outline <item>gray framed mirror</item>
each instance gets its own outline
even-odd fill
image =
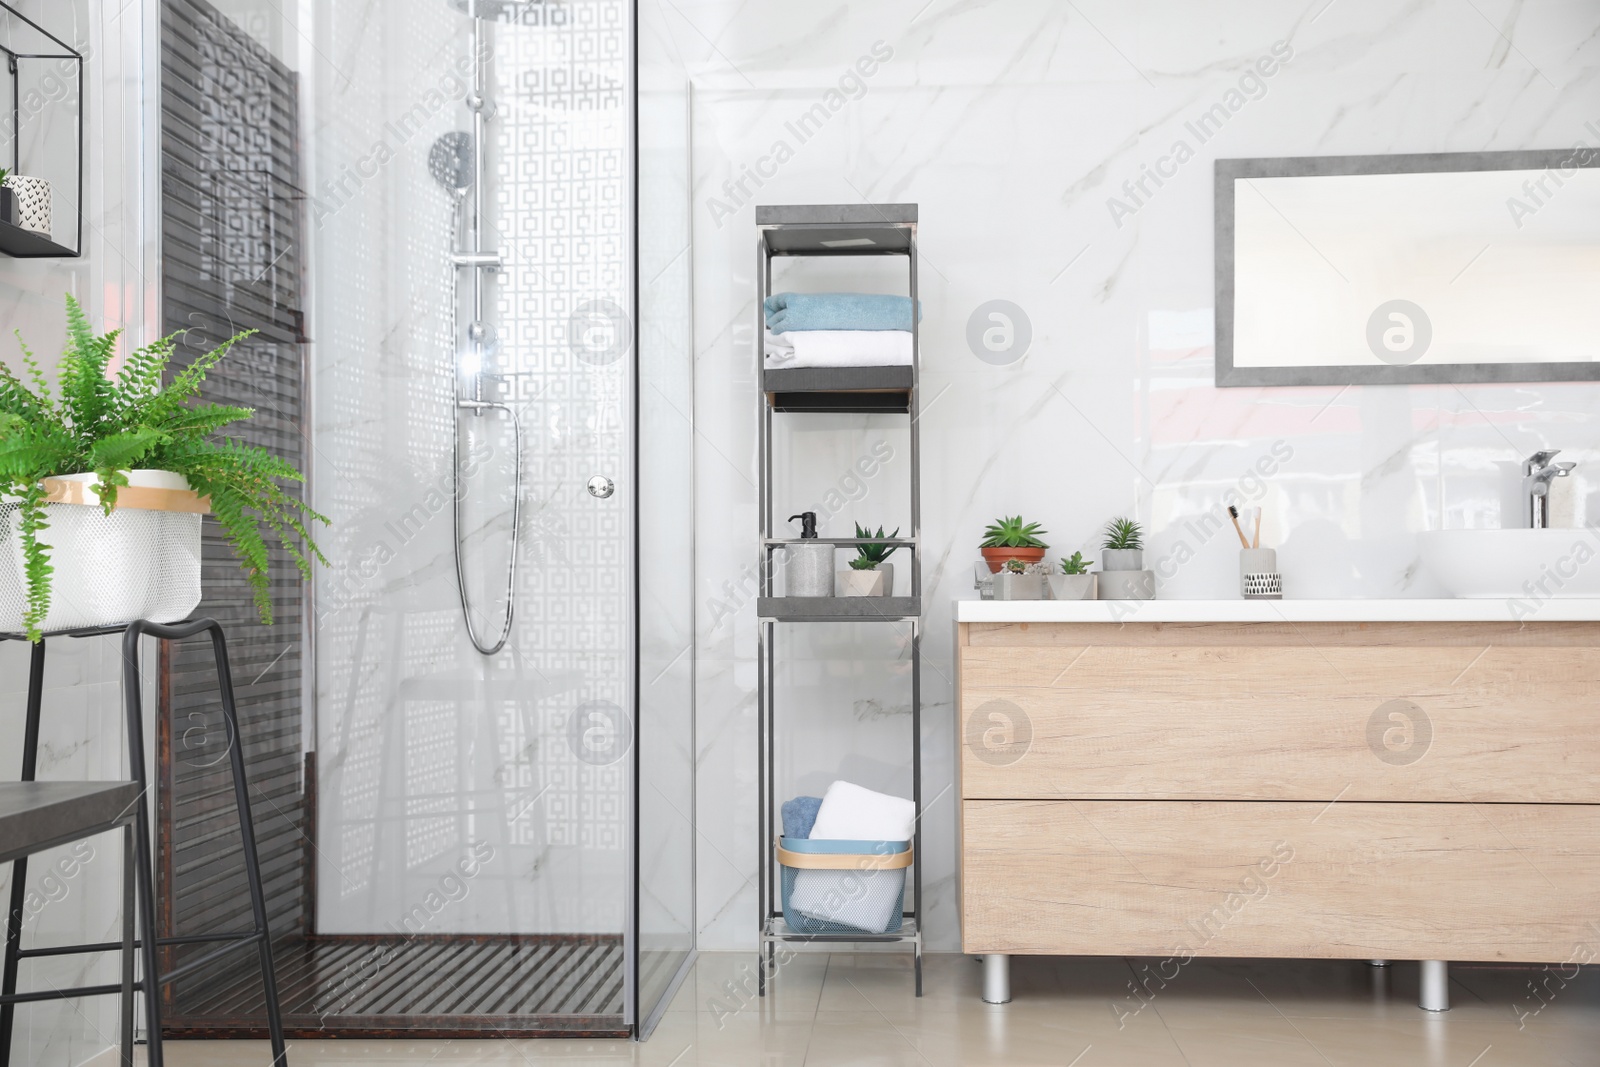
[[[1246,386],[1600,380],[1600,151],[1581,142],[1571,149],[1411,155],[1220,159],[1215,162],[1216,386]]]

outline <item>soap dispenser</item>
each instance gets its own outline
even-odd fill
[[[789,522],[798,519],[802,522],[801,540],[809,543],[788,546],[788,561],[785,570],[787,595],[795,597],[832,597],[834,593],[834,544],[818,542],[815,513],[810,511],[790,517]]]

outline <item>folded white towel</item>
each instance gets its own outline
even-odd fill
[[[909,331],[879,330],[818,330],[814,331],[791,331],[780,334],[765,333],[765,365],[770,368],[910,365],[912,361],[911,335]]]
[[[824,795],[809,837],[814,840],[907,841],[912,837],[916,818],[915,806],[912,801],[866,789],[845,781],[834,781]]]

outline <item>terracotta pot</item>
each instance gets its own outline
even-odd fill
[[[1042,562],[1046,549],[1042,547],[1033,548],[1023,547],[986,547],[980,549],[981,555],[988,564],[992,573],[998,573],[1007,561],[1017,559],[1029,564]]]

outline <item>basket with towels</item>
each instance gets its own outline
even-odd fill
[[[763,306],[766,330],[764,340],[765,365],[770,368],[885,366],[912,364],[912,302],[910,297],[867,293],[783,293],[767,297]]]
[[[897,932],[902,924],[905,872],[913,860],[911,845],[916,815],[913,802],[836,780],[822,798],[799,797],[782,804],[783,835],[776,848],[781,871],[781,901],[786,923],[793,932],[817,934],[861,932],[879,934]]]

